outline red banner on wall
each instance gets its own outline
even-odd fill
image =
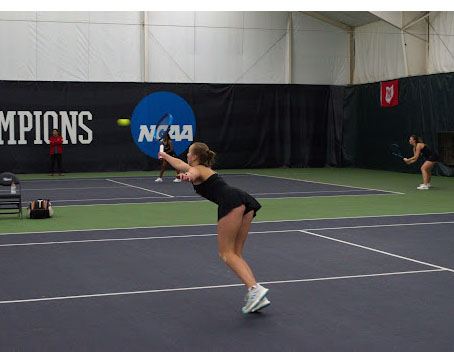
[[[398,105],[398,80],[393,80],[395,81],[381,82],[381,106],[384,107],[392,107]]]

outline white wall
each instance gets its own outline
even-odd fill
[[[0,76],[1,80],[42,80],[65,81],[140,81],[142,77],[140,49],[141,37],[141,14],[137,12],[0,12]]]
[[[454,71],[454,12],[439,12],[430,16],[429,37],[429,58],[428,71],[429,73],[452,72]]]
[[[144,33],[144,14],[140,12],[0,12],[0,79],[7,80],[96,81],[229,83],[287,83],[289,72],[289,35],[288,30],[289,12],[147,12],[145,16],[147,25]],[[293,13],[294,27],[292,34],[292,73],[294,83],[331,84],[348,84],[348,44],[346,32],[299,13]]]
[[[422,20],[407,28],[404,34],[406,57],[408,69],[408,76],[414,76],[427,74],[428,64],[427,49],[428,39],[427,24],[425,20]],[[417,17],[420,12],[403,12],[403,25],[408,24]]]
[[[184,12],[180,13],[158,12],[148,12],[149,21],[151,25],[148,30],[150,63],[148,69],[151,82],[165,82],[170,80],[175,82],[220,83],[285,83],[285,41],[287,34],[288,12]]]
[[[401,31],[395,27],[383,21],[379,21],[355,28],[354,36],[355,38],[355,60],[354,83],[366,83],[405,77],[407,76]]]
[[[433,12],[427,18],[406,29],[407,33],[402,34],[401,30],[383,21],[373,23],[360,27],[355,28],[355,64],[354,83],[361,83],[374,82],[410,76],[449,72],[454,72],[454,12]],[[407,24],[421,12],[404,12],[401,24]]]
[[[310,16],[299,13],[293,13],[293,28],[292,39],[293,43],[292,54],[292,79],[293,83],[302,84],[324,84],[341,85],[349,83],[349,37],[347,31],[323,22]]]
[[[349,84],[349,41],[347,32],[299,12],[146,12],[147,27],[143,26],[144,12],[80,12],[0,12],[0,80],[15,80],[86,81],[214,83],[248,83]],[[424,20],[406,30],[414,35],[402,33],[398,28],[384,21],[355,28],[355,62],[354,83],[365,83],[430,73],[454,72],[454,12],[431,12],[430,25]],[[420,12],[393,12],[394,18],[388,20],[405,25]],[[292,18],[293,32],[288,32],[290,14]]]

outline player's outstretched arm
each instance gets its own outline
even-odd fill
[[[191,167],[180,159],[171,156],[164,152],[159,152],[158,157],[165,160],[175,169],[179,171],[186,172],[188,172]]]
[[[195,167],[190,167],[189,171],[188,171],[185,173],[181,173],[177,175],[177,179],[178,178],[183,181],[192,182],[200,178],[201,176],[200,170]]]
[[[411,164],[417,161],[420,155],[420,152],[423,147],[420,142],[418,144],[415,150],[414,155],[413,157],[409,158],[404,158],[404,162],[408,164]]]

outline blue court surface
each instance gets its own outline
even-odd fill
[[[166,176],[163,183],[158,183],[153,180],[157,177],[120,177],[100,178],[40,179],[22,180],[22,194],[24,203],[39,198],[51,200],[54,206],[132,203],[141,203],[191,201],[203,200],[194,191],[190,183],[173,183],[174,176]],[[250,174],[226,174],[222,176],[228,184],[244,189],[257,198],[294,198],[325,196],[347,196],[389,194],[400,194],[399,192],[387,191],[340,185],[315,182],[278,177]]]
[[[0,234],[0,351],[11,351],[277,351],[452,351],[454,339],[454,213],[268,222],[254,222],[243,253],[259,281],[269,289],[270,306],[258,313],[243,315],[241,311],[245,288],[218,256],[215,225],[185,226],[14,234]],[[95,186],[106,183],[97,179],[89,182]],[[264,188],[256,193],[269,193]]]

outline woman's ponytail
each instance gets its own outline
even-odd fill
[[[210,150],[208,146],[204,143],[198,142],[192,144],[192,151],[199,159],[200,164],[205,166],[207,167],[211,167],[214,163],[215,158],[216,154],[214,151]]]

